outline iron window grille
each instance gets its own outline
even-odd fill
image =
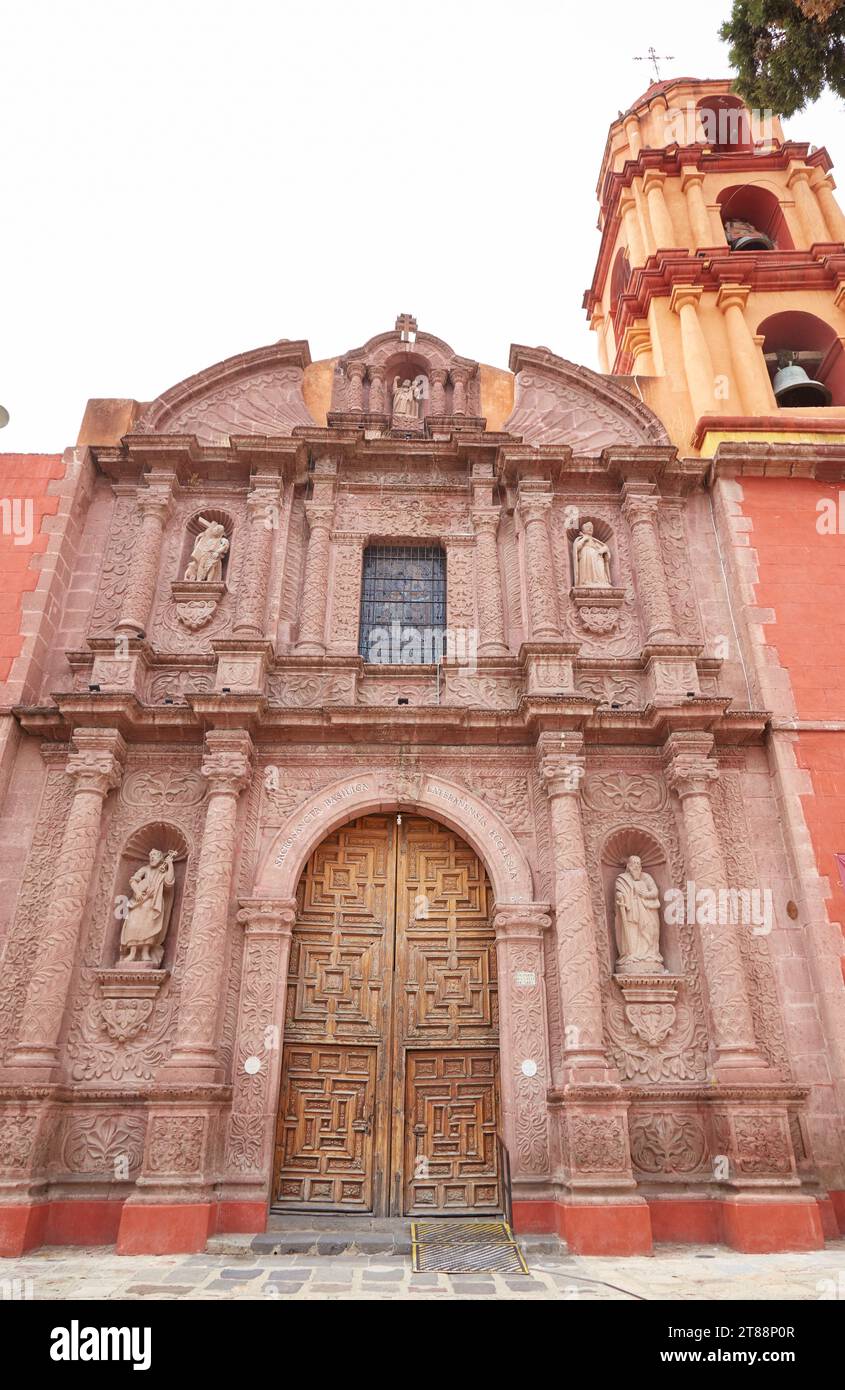
[[[395,665],[432,664],[444,655],[446,618],[446,557],[442,548],[427,546],[387,546],[373,545],[364,550],[363,567],[359,652],[370,664]]]

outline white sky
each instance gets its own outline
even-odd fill
[[[675,61],[662,63],[662,75],[724,76],[729,69],[717,32],[732,0],[578,0],[429,0],[424,4],[359,0],[0,0],[0,150],[2,154],[0,398],[13,418],[0,437],[3,451],[56,451],[74,442],[88,396],[149,398],[215,361],[281,338],[308,338],[315,360],[355,347],[408,311],[462,354],[505,367],[510,343],[544,344],[571,360],[598,365],[581,304],[597,251],[595,184],[609,122],[652,80],[649,65],[632,61],[652,44]],[[835,163],[845,157],[845,117],[841,103],[828,97],[787,124],[788,135],[826,145]]]

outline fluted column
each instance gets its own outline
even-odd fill
[[[542,735],[539,746],[538,769],[549,798],[553,842],[555,935],[564,1040],[564,1062],[569,1082],[604,1078],[609,1068],[603,1041],[602,1008],[596,926],[593,909],[582,820],[580,790],[585,768],[583,735],[578,734]]]
[[[503,1128],[514,1180],[538,1181],[548,1177],[551,1168],[547,1096],[551,1083],[544,974],[544,933],[552,926],[547,905],[498,905],[493,918],[496,930],[502,1110]]]
[[[250,781],[252,770],[252,740],[244,730],[210,730],[206,735],[206,750],[201,769],[208,782],[208,800],[196,876],[197,886],[181,985],[179,1013],[175,1045],[167,1070],[171,1075],[177,1071],[180,1080],[216,1080],[218,1067],[217,1044],[218,1014],[223,1002],[223,977],[227,954],[229,909],[236,844],[238,797]]]
[[[445,368],[433,368],[430,372],[431,406],[431,414],[436,417],[446,415],[446,386],[449,374]]]
[[[829,240],[845,242],[845,217],[834,194],[834,185],[829,175],[815,186],[815,192],[830,234]]]
[[[648,204],[648,208],[655,245],[658,250],[677,248],[678,240],[666,200],[663,185],[664,175],[658,170],[648,170],[644,177],[643,184]]]
[[[532,640],[559,640],[561,636],[557,600],[554,589],[554,568],[548,522],[552,501],[550,495],[538,496],[528,494],[519,498],[518,509],[524,532],[524,565]]]
[[[745,317],[745,308],[750,291],[749,286],[723,285],[717,297],[717,305],[725,317],[737,394],[747,414],[771,414],[777,407],[763,357]]]
[[[150,617],[159,575],[163,534],[172,503],[172,481],[162,479],[138,491],[138,503],[141,519],[130,562],[127,588],[124,597],[122,610],[117,626],[117,631],[131,634],[146,633]]]
[[[796,206],[809,245],[828,242],[831,238],[814,191],[810,185],[810,170],[800,166],[793,169],[788,179],[788,187],[792,190]]]
[[[499,509],[493,508],[473,512],[473,523],[476,535],[476,590],[480,632],[479,637],[478,654],[485,656],[507,655],[508,650],[505,640],[503,600],[497,542],[496,538],[500,520]]]
[[[700,171],[689,169],[682,174],[681,184],[686,200],[688,214],[690,219],[695,249],[712,246],[712,232],[709,214],[703,195],[704,175]]]
[[[328,591],[328,576],[331,548],[332,507],[306,503],[306,511],[310,532],[301,601],[299,635],[296,651],[301,654],[322,654],[325,650],[325,628]]]
[[[619,214],[622,221],[629,257],[629,262],[632,267],[639,267],[644,265],[647,258],[645,244],[640,226],[639,217],[635,198],[631,192],[627,192],[620,197],[619,206]]]
[[[58,1042],[76,961],[91,881],[101,838],[102,809],[107,794],[119,784],[126,751],[123,739],[116,729],[77,729],[72,737],[76,748],[67,759],[66,772],[74,780],[74,792],[58,855],[50,870],[49,897],[40,923],[36,960],[27,991],[19,1028],[18,1043],[10,1058],[10,1065],[30,1069],[47,1080],[58,1062]]]
[[[366,368],[363,361],[354,361],[347,364],[348,391],[347,396],[347,408],[351,411],[360,412],[363,408],[363,382]]]
[[[225,1164],[232,1181],[266,1189],[267,1174],[272,1168],[273,1132],[276,1118],[284,1020],[285,996],[292,931],[296,915],[296,901],[281,899],[241,899],[238,920],[244,931],[239,1007],[233,1062],[233,1086],[232,1109],[228,1125]]]
[[[718,776],[718,766],[711,756],[714,741],[710,733],[672,733],[663,749],[667,780],[680,799],[683,819],[687,877],[692,887],[692,900],[699,904],[701,890],[707,890],[719,904],[719,893],[723,894],[721,909],[708,912],[698,907],[702,920],[697,926],[707,987],[711,1035],[715,1053],[716,1072],[732,1076],[745,1071],[757,1072],[766,1065],[757,1050],[747,984],[736,926],[729,919],[731,914],[724,909],[728,884],[722,848],[711,802],[711,788]]]
[[[702,286],[675,285],[670,298],[670,309],[680,317],[683,360],[693,408],[697,418],[712,412],[715,407],[715,374],[710,351],[699,320],[698,306],[702,293]]]
[[[264,636],[267,598],[274,536],[278,534],[280,506],[279,479],[273,476],[254,478],[252,490],[247,498],[247,531],[238,589],[236,616],[233,631],[236,636]]]
[[[634,562],[637,593],[642,607],[646,643],[677,638],[677,631],[666,579],[658,530],[659,497],[655,486],[646,484],[626,484],[623,490],[622,512],[630,531]]]

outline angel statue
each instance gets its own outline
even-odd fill
[[[129,900],[121,935],[122,961],[128,964],[142,964],[157,967],[161,961],[173,903],[175,877],[174,866],[175,850],[164,852],[155,848],[150,851],[147,864],[141,866],[130,880],[131,896]]]
[[[199,524],[204,528],[194,545],[190,560],[184,574],[184,580],[192,582],[219,582],[222,578],[222,563],[229,549],[229,542],[224,533],[223,524],[200,517]]]

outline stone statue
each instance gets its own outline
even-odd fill
[[[609,548],[594,535],[594,527],[592,522],[585,522],[573,546],[575,581],[575,587],[611,587],[610,556]]]
[[[176,852],[151,849],[148,863],[138,869],[129,882],[132,893],[121,935],[122,962],[158,966],[161,960],[173,902],[175,876],[173,863]]]
[[[219,582],[222,578],[222,562],[229,549],[229,542],[224,533],[223,524],[200,517],[199,522],[204,529],[195,542],[190,560],[185,570],[184,580],[194,582]]]
[[[654,879],[643,870],[639,856],[632,856],[627,860],[625,871],[617,878],[615,888],[615,929],[618,952],[616,974],[666,974],[664,964],[659,948],[660,922],[660,904],[659,891]]]
[[[394,417],[418,419],[418,401],[421,397],[422,391],[421,379],[418,378],[414,383],[409,380],[402,381],[396,376],[393,383],[392,412]]]

